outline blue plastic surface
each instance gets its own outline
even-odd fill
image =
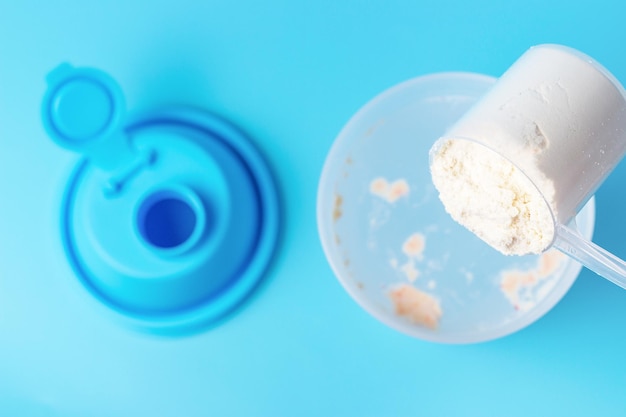
[[[626,78],[626,56],[619,46],[626,43],[623,1],[599,0],[594,3],[558,0],[496,1],[320,0],[315,2],[267,1],[132,0],[99,2],[48,2],[24,0],[0,4],[0,368],[0,416],[67,417],[155,416],[166,417],[305,417],[572,416],[624,417],[626,407],[623,390],[626,381],[626,334],[622,331],[626,308],[624,291],[584,270],[561,302],[543,318],[522,331],[496,341],[467,346],[444,346],[407,337],[378,322],[356,305],[338,283],[322,252],[315,219],[316,191],[325,158],[340,129],[360,107],[381,91],[413,77],[444,71],[463,71],[498,76],[531,45],[552,41],[577,48],[602,62],[622,83]],[[214,111],[246,131],[269,162],[282,195],[280,247],[266,277],[243,307],[221,326],[188,337],[165,338],[130,330],[103,313],[109,312],[80,285],[60,245],[59,225],[61,198],[77,156],[52,143],[42,127],[40,109],[46,73],[63,60],[104,69],[122,85],[129,110],[148,110],[172,104],[186,104]],[[594,240],[624,258],[626,165],[621,164],[596,193],[597,217]]]
[[[43,101],[44,127],[56,142],[85,153],[86,157],[71,176],[62,202],[61,233],[65,250],[78,278],[97,298],[141,328],[181,332],[214,322],[238,305],[260,280],[271,257],[278,231],[278,209],[276,192],[268,170],[260,156],[241,133],[217,118],[196,110],[181,108],[148,113],[124,126],[123,97],[118,85],[103,72],[90,69],[74,69],[65,63],[48,75],[49,89]],[[128,158],[118,150],[126,148],[129,154],[146,155],[148,159]],[[102,154],[111,165],[102,166]]]

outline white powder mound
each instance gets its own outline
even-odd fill
[[[431,157],[431,175],[445,209],[453,219],[470,230],[487,243],[504,254],[511,255],[537,254],[543,252],[554,240],[554,223],[550,207],[534,185],[523,173],[507,160],[482,145],[466,140],[457,140],[447,139],[439,142]]]

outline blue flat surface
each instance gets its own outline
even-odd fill
[[[358,307],[336,281],[323,255],[316,231],[315,204],[318,179],[325,156],[341,127],[360,106],[381,91],[408,78],[440,71],[468,71],[498,76],[532,44],[560,43],[582,50],[606,66],[620,80],[626,83],[624,8],[618,0],[586,2],[532,0],[523,2],[475,1],[197,1],[17,2],[1,1],[0,14],[0,416],[429,416],[626,415],[626,333],[622,330],[626,311],[626,292],[585,270],[563,300],[541,320],[516,334],[492,342],[465,346],[440,345],[410,338],[382,325]],[[47,72],[63,61],[100,68],[112,75],[124,89],[129,111],[140,111],[168,104],[194,104],[224,116],[250,134],[273,168],[282,195],[283,229],[276,257],[263,284],[246,305],[219,326],[200,334],[175,339],[139,333],[113,320],[76,280],[61,248],[58,223],[61,194],[77,156],[54,145],[44,132],[39,114]],[[596,242],[625,258],[626,164],[621,164],[597,193]]]

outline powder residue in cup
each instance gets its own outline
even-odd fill
[[[405,240],[402,245],[402,251],[407,258],[406,262],[400,266],[400,270],[406,277],[409,282],[414,282],[421,274],[416,265],[416,261],[423,261],[423,254],[426,243],[426,237],[421,233],[417,232],[412,234],[407,238]],[[398,267],[398,262],[395,258],[390,261],[391,266],[395,269]]]
[[[446,139],[438,141],[431,151],[431,173],[433,182],[439,193],[439,197],[447,211],[453,219],[471,231],[488,244],[506,255],[538,254],[545,250],[553,241],[555,231],[551,208],[546,200],[524,173],[506,159],[482,145],[463,139]],[[542,189],[550,189],[544,183]]]
[[[408,262],[402,265],[401,269],[404,274],[409,282],[413,282],[416,281],[420,274],[420,272],[416,267],[414,261],[410,260]]]
[[[410,190],[410,187],[405,179],[400,179],[390,182],[386,179],[382,177],[378,177],[371,181],[369,189],[372,194],[381,198],[390,203],[394,203],[399,199],[409,194]]]
[[[552,249],[542,254],[539,258],[536,267],[525,270],[515,269],[501,271],[500,279],[500,288],[513,307],[517,310],[526,311],[532,308],[540,298],[540,292],[536,291],[537,287],[545,280],[557,271],[566,257],[565,255],[556,250]]]
[[[333,216],[333,220],[336,221],[340,219],[343,214],[342,207],[343,202],[343,198],[341,195],[337,194],[336,196],[335,194],[335,199],[334,204],[332,216]]]
[[[408,284],[398,284],[389,292],[389,296],[394,306],[396,315],[405,317],[413,323],[433,329],[437,328],[443,312],[439,302],[435,297]]]
[[[402,251],[406,256],[421,259],[423,258],[423,252],[425,248],[426,239],[424,235],[420,233],[414,233],[405,240],[402,247]]]

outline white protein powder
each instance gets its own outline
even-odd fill
[[[447,212],[455,219],[502,253],[519,255],[544,252],[554,239],[555,223],[567,224],[578,212],[626,152],[626,94],[622,86],[607,70],[585,55],[572,49],[556,45],[541,45],[530,49],[511,66],[488,93],[467,112],[431,149],[431,175]]]
[[[434,184],[447,211],[453,219],[467,228],[487,243],[507,255],[515,254],[540,253],[551,244],[554,234],[554,223],[549,206],[532,182],[518,169],[503,157],[479,144],[466,140],[445,140],[440,143],[431,164],[431,172]]]

